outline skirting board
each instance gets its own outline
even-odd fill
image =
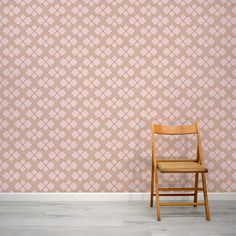
[[[150,197],[150,193],[0,193],[0,201],[149,201]],[[236,192],[226,193],[227,192],[219,193],[216,192],[212,193],[208,193],[209,200],[236,200]],[[163,197],[162,195],[161,200],[173,200],[192,201],[193,197],[184,196],[178,197]],[[200,200],[204,199],[202,193],[198,193],[199,199]]]

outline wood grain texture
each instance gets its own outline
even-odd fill
[[[153,124],[153,127],[154,133],[168,135],[178,135],[195,134],[197,132],[196,125],[192,124],[194,125],[177,126],[166,126],[155,124]]]
[[[200,231],[201,235],[220,236],[224,235],[231,236],[235,235],[236,229],[236,201],[211,201],[212,211],[213,216],[211,221],[206,221],[204,217],[204,208],[200,207],[195,208],[191,207],[162,207],[162,222],[157,222],[155,218],[155,213],[146,201],[126,202],[88,202],[0,202],[0,235],[3,236],[55,236],[109,236],[171,236],[175,235],[188,236],[198,236]]]

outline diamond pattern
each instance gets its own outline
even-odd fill
[[[79,192],[107,191],[116,192],[138,192],[149,191],[151,156],[151,122],[155,121],[164,124],[176,124],[191,123],[197,120],[201,121],[204,155],[209,169],[208,180],[210,191],[236,192],[235,129],[235,90],[236,86],[234,54],[235,50],[234,31],[235,2],[220,0],[193,1],[163,0],[159,1],[149,0],[135,1],[131,0],[107,1],[83,0],[26,0],[1,1],[1,65],[0,140],[0,192],[30,192],[34,191],[45,192]],[[163,137],[157,140],[159,154],[166,156],[194,156],[194,137],[171,138]],[[160,178],[161,185],[190,186],[191,176],[185,175],[179,180],[179,175],[167,175]]]

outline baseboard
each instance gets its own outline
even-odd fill
[[[150,198],[150,193],[0,193],[0,201],[148,201]],[[208,197],[210,201],[213,200],[236,200],[236,192],[227,193],[225,192],[222,193],[216,192],[212,193],[208,193]],[[192,200],[192,197],[174,197],[161,197],[161,199],[166,200],[166,199],[171,200],[181,200],[185,201]],[[199,193],[199,200],[203,199],[202,193]]]

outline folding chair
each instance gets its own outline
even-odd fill
[[[203,164],[202,148],[201,145],[199,124],[197,123],[192,125],[180,126],[164,126],[156,124],[152,124],[152,160],[151,183],[151,192],[150,207],[153,207],[153,197],[156,196],[156,200],[157,220],[160,221],[160,207],[163,206],[195,206],[193,207],[204,205],[205,209],[206,219],[210,221],[210,214],[208,202],[207,190],[205,173],[209,171]],[[195,160],[185,159],[174,160],[168,159],[157,159],[156,154],[156,143],[155,139],[156,135],[182,135],[193,134],[197,135],[197,156]],[[195,184],[194,188],[160,188],[158,184],[158,171],[161,173],[195,173]],[[193,196],[193,202],[160,202],[160,196]],[[204,197],[204,202],[198,202],[198,191],[203,191]],[[193,191],[193,193],[159,193],[163,191],[164,192],[168,191],[173,192],[189,191]],[[202,188],[198,187],[199,174],[201,174],[202,180]],[[156,193],[154,193],[154,184],[155,182]]]

